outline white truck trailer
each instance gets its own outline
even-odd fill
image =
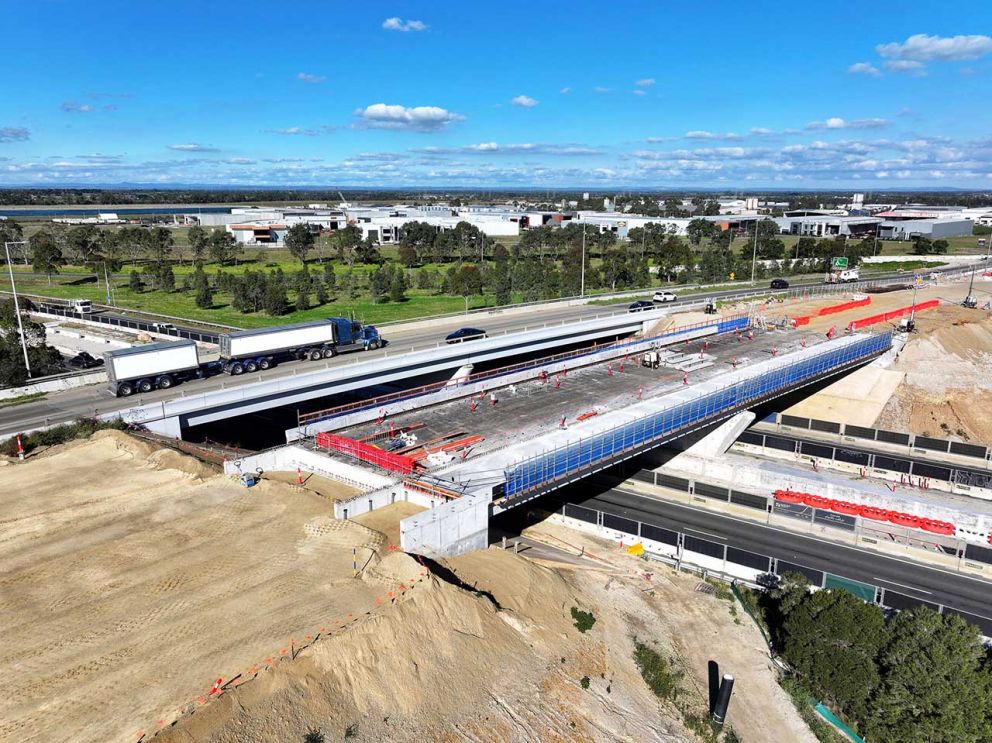
[[[375,327],[362,325],[344,318],[327,318],[327,319],[274,327],[239,331],[221,335],[219,341],[222,369],[228,373],[234,375],[270,368],[280,357],[315,360],[331,357],[342,351],[357,350],[374,350],[382,345],[382,341]]]
[[[106,352],[104,356],[109,388],[116,396],[125,397],[137,392],[146,393],[156,388],[167,389],[184,380],[204,377],[204,371],[200,363],[196,344],[191,339],[182,341],[154,343]]]

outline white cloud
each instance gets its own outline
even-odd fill
[[[593,90],[596,93],[602,94],[610,92],[610,88],[602,86],[595,86]]]
[[[27,141],[30,137],[29,130],[21,127],[0,127],[0,143],[3,143],[19,141]]]
[[[470,154],[535,155],[568,156],[589,156],[602,154],[601,150],[584,145],[576,144],[516,143],[500,144],[496,142],[485,142],[452,148],[432,146],[412,148],[411,152],[430,155]]]
[[[322,125],[316,128],[299,127],[297,126],[285,128],[272,128],[264,130],[265,133],[292,136],[304,136],[313,137],[333,131],[336,127],[329,125]]]
[[[412,19],[405,21],[398,17],[390,17],[383,21],[382,28],[386,30],[404,32],[418,32],[426,29],[427,25],[421,21]]]
[[[685,133],[684,138],[689,139],[713,139],[717,137],[717,135],[709,131],[703,130],[693,130]]]
[[[537,106],[539,101],[526,95],[519,95],[511,99],[511,103],[515,106],[530,108]]]
[[[464,120],[465,117],[440,107],[432,106],[407,107],[400,105],[388,105],[383,102],[357,109],[354,113],[359,120],[360,125],[371,128],[428,132],[441,130],[451,123]]]
[[[194,152],[205,153],[220,152],[219,148],[214,147],[197,143],[183,143],[181,144],[174,144],[168,145],[168,149],[185,152]]]
[[[302,72],[297,74],[297,79],[303,82],[314,84],[318,84],[324,82],[326,78],[324,76]]]
[[[633,94],[639,96],[645,96],[646,94],[645,90],[640,89],[636,89],[632,91]]]
[[[61,104],[61,110],[70,113],[89,113],[93,111],[93,107],[88,104],[81,104],[76,101],[66,101]]]
[[[853,74],[860,74],[875,77],[881,77],[881,72],[876,67],[869,63],[863,62],[859,62],[851,65],[848,69],[848,73]]]
[[[635,82],[634,85],[641,88],[654,86],[657,81],[653,78],[645,78]]]
[[[926,76],[924,63],[913,60],[896,59],[894,60],[886,60],[883,65],[889,70],[894,72],[911,74],[917,76]]]
[[[886,119],[878,118],[861,119],[848,121],[840,117],[831,117],[823,121],[816,121],[808,123],[804,128],[808,130],[829,129],[833,130],[846,129],[874,129],[886,127],[889,123]]]
[[[562,87],[559,92],[562,94],[568,94],[573,90],[571,89],[573,88],[565,86],[567,87]]]
[[[761,127],[753,127],[749,130],[749,134],[753,136],[766,136],[770,135],[774,133],[772,129]]]
[[[975,60],[992,52],[992,37],[985,35],[959,35],[951,37],[932,36],[924,34],[911,35],[904,43],[895,42],[877,45],[876,50],[881,57],[892,59],[914,60],[922,62],[931,61],[954,61]]]

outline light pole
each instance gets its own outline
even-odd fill
[[[582,236],[582,246],[580,282],[580,296],[584,298],[585,270],[586,238],[586,225],[583,223]]]
[[[751,284],[753,284],[755,280],[756,257],[756,253],[758,233],[758,220],[755,218],[754,227],[755,232],[754,237],[753,248],[752,261],[751,280]]]
[[[10,249],[10,245],[26,245],[26,241],[4,242],[5,253],[11,282],[15,313],[22,347],[27,375],[29,379],[31,376],[31,369],[27,350],[26,339],[19,310],[19,306],[11,260]]]

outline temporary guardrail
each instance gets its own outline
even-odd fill
[[[416,463],[413,458],[393,453],[359,441],[335,434],[324,432],[318,434],[316,438],[316,444],[318,448],[331,449],[379,467],[404,474],[412,474]]]
[[[832,348],[781,366],[763,375],[728,384],[715,391],[645,416],[635,421],[525,459],[504,472],[505,482],[502,495],[508,500],[546,487],[552,483],[564,481],[572,475],[627,453],[642,449],[652,442],[669,438],[674,434],[697,427],[703,422],[747,405],[770,395],[780,392],[880,353],[891,347],[892,334],[886,333],[853,340],[838,348]]]

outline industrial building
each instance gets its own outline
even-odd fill
[[[806,237],[826,237],[841,236],[860,237],[868,235],[874,235],[877,227],[883,220],[876,217],[820,215],[805,215],[803,216],[788,216],[774,219],[783,234],[796,235]]]
[[[937,239],[971,235],[974,223],[967,219],[911,219],[909,220],[892,220],[882,221],[878,226],[878,235],[880,239],[897,240],[912,240],[918,237],[925,237],[931,239]]]

